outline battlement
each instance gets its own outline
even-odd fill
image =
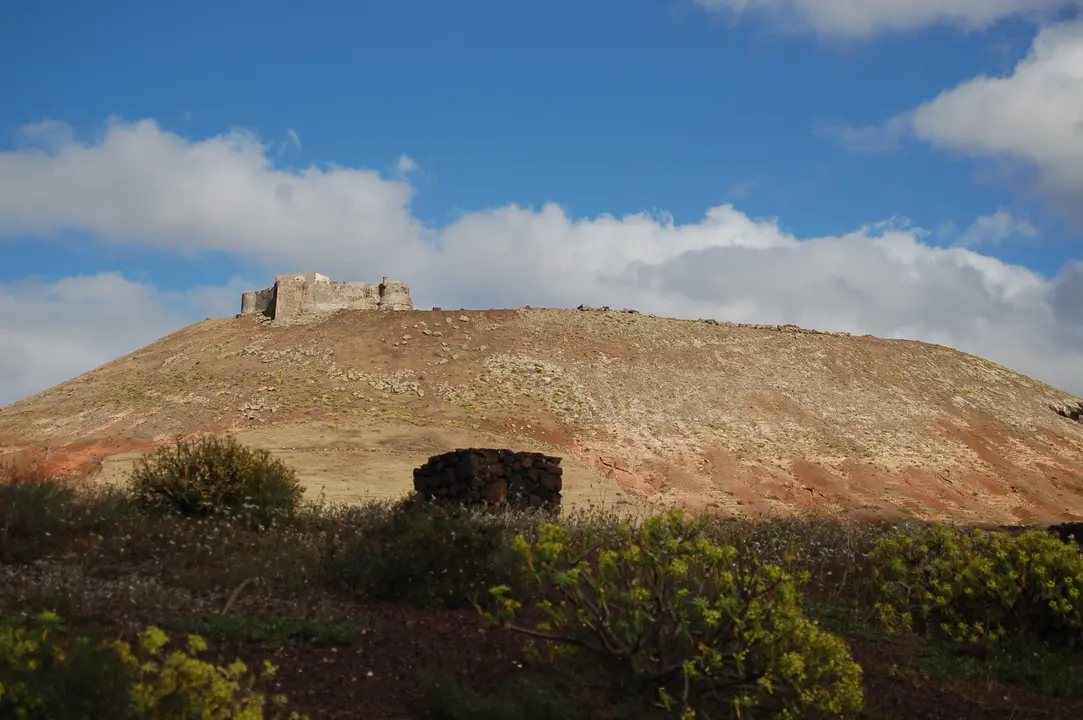
[[[241,315],[261,315],[272,319],[277,324],[285,324],[312,321],[341,310],[412,310],[413,306],[408,285],[384,277],[379,285],[360,282],[333,282],[318,272],[277,275],[273,286],[263,290],[242,293]]]

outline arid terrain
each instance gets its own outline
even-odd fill
[[[208,636],[212,662],[271,660],[281,669],[270,687],[308,717],[460,720],[648,718],[661,715],[589,656],[548,665],[529,660],[515,631],[483,624],[480,614],[434,593],[477,561],[494,573],[500,551],[458,546],[481,536],[481,518],[447,533],[421,515],[413,526],[389,525],[387,500],[412,490],[412,470],[431,456],[457,448],[487,446],[547,452],[563,458],[565,506],[642,514],[667,505],[708,512],[719,536],[806,577],[801,602],[817,623],[844,638],[862,668],[863,718],[1076,718],[1083,714],[1083,688],[1077,679],[1080,652],[1022,632],[996,648],[952,645],[920,635],[887,635],[875,618],[881,583],[870,581],[869,555],[881,538],[916,519],[990,525],[1049,524],[1083,518],[1083,424],[1055,412],[1078,399],[984,360],[937,345],[771,327],[662,319],[619,310],[524,310],[400,312],[343,311],[321,322],[280,327],[252,316],[204,321],[31,398],[0,409],[0,503],[0,620],[56,611],[74,632],[104,632],[133,641],[140,629],[155,623],[176,637],[192,631]],[[134,461],[155,446],[208,434],[233,434],[244,446],[267,449],[297,472],[309,503],[291,520],[262,532],[226,518],[149,515],[123,488]],[[609,513],[564,516],[570,527],[605,527]],[[19,480],[20,467],[35,466],[50,480],[42,487]],[[517,516],[510,527],[528,528],[534,520]]]
[[[624,311],[521,309],[516,310],[395,312],[347,311],[315,324],[275,327],[256,317],[207,319],[55,388],[0,409],[0,452],[44,455],[51,472],[81,471],[120,480],[140,453],[180,435],[235,432],[248,445],[269,449],[297,468],[311,495],[339,501],[401,495],[411,487],[411,470],[431,455],[458,447],[495,446],[547,451],[564,457],[567,504],[635,507],[648,503],[747,515],[823,512],[856,517],[898,517],[996,524],[1056,522],[1083,518],[1083,425],[1056,414],[1050,407],[1078,401],[1063,392],[982,359],[941,346],[800,329],[665,319]]]

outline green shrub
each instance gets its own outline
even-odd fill
[[[430,503],[412,497],[393,506],[381,516],[367,518],[356,534],[340,543],[330,545],[325,555],[324,572],[332,584],[368,600],[400,602],[416,606],[467,607],[477,600],[486,601],[488,588],[496,584],[513,582],[521,565],[509,542],[509,535],[500,519],[478,510]]]
[[[315,645],[347,645],[355,642],[363,630],[361,623],[347,620],[341,621],[283,617],[262,618],[245,615],[227,613],[209,615],[197,619],[190,623],[191,629],[203,637],[226,640],[244,640],[258,642],[275,641],[285,643],[311,643]]]
[[[160,448],[138,462],[131,475],[131,486],[136,499],[146,507],[163,507],[189,516],[202,516],[219,514],[245,518],[258,527],[267,527],[279,519],[293,515],[303,497],[303,488],[296,478],[294,470],[279,460],[272,458],[266,450],[252,450],[242,445],[234,438],[208,436],[193,442],[178,440],[175,445]]]
[[[533,638],[535,651],[551,660],[567,649],[582,648],[597,654],[659,693],[663,705],[689,719],[697,709],[723,702],[742,717],[766,710],[787,717],[809,708],[840,715],[863,707],[861,672],[843,641],[818,627],[802,613],[795,581],[778,567],[757,562],[731,545],[716,545],[704,537],[702,523],[686,523],[678,513],[648,519],[639,528],[624,524],[619,542],[599,544],[586,535],[575,536],[559,525],[542,525],[533,540],[519,534],[514,545],[526,560],[528,577],[542,599],[534,605],[544,618],[532,627],[515,624],[523,605],[506,586],[491,589],[501,605],[489,618]]]
[[[422,688],[425,704],[435,720],[577,720],[590,716],[558,687],[529,682],[523,677],[517,678],[517,682],[503,686],[492,696],[482,694],[450,673],[428,673],[422,676]]]
[[[892,632],[915,631],[936,635],[958,642],[991,642],[1009,633],[1043,635],[1073,642],[1083,639],[1083,557],[1078,546],[1062,543],[1057,537],[1038,529],[1016,535],[975,529],[923,528],[895,534],[881,539],[868,558],[871,583],[878,596],[876,607],[884,627]]]
[[[202,718],[230,718],[260,720],[265,717],[285,718],[279,711],[266,716],[267,699],[255,686],[273,676],[275,668],[267,663],[261,676],[250,675],[244,663],[237,661],[224,668],[197,659],[207,646],[199,636],[189,636],[187,649],[164,653],[169,638],[155,626],[146,629],[136,650],[121,641],[94,641],[85,637],[66,637],[58,616],[43,613],[36,628],[8,622],[0,623],[0,716],[32,720],[82,720],[86,718],[107,718],[119,720],[184,720]],[[277,696],[270,701],[271,707],[284,705],[285,699]]]
[[[0,480],[0,563],[31,562],[50,553],[59,544],[75,493],[71,488],[51,481],[36,474],[13,476]]]

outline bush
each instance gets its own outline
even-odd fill
[[[75,494],[73,489],[50,481],[38,472],[12,474],[0,480],[0,563],[31,562],[45,556],[57,546]]]
[[[510,547],[509,534],[499,518],[477,510],[422,501],[414,496],[393,506],[381,516],[366,519],[357,534],[338,544],[332,544],[325,553],[324,572],[332,584],[368,600],[401,602],[416,606],[467,607],[477,600],[488,601],[487,589],[495,584],[512,583],[521,564]]]
[[[597,543],[587,535],[575,536],[559,525],[543,525],[533,540],[519,534],[514,545],[526,560],[528,576],[542,598],[535,606],[544,618],[532,628],[515,624],[523,605],[506,586],[492,589],[501,606],[489,618],[534,639],[536,652],[554,660],[559,651],[580,648],[598,654],[658,693],[663,705],[688,719],[710,704],[724,702],[743,718],[759,709],[787,716],[811,708],[837,715],[863,707],[861,672],[842,640],[822,630],[802,613],[795,581],[778,567],[757,563],[731,545],[717,545],[704,538],[702,523],[687,523],[678,512],[646,520],[638,529],[624,523],[619,543]]]
[[[1008,633],[1041,635],[1076,642],[1083,638],[1083,557],[1078,546],[1066,544],[1052,534],[1037,529],[1016,535],[975,529],[923,528],[882,538],[869,556],[870,579],[879,597],[876,607],[884,627],[892,632],[915,631],[936,635],[958,642],[992,642]]]
[[[258,527],[265,528],[280,519],[294,514],[303,496],[303,488],[296,478],[294,470],[265,451],[246,448],[231,437],[223,438],[208,436],[193,442],[178,440],[175,445],[162,447],[139,461],[131,475],[131,486],[136,499],[146,507],[166,508],[192,517],[221,514],[247,519]]]
[[[132,509],[129,495],[125,491],[109,487],[74,487],[66,482],[48,477],[39,463],[22,466],[0,466],[0,563],[33,562],[54,552],[61,547],[65,538],[80,532],[104,532],[116,526]]]
[[[158,628],[148,627],[135,651],[124,641],[94,641],[85,637],[66,638],[58,616],[43,613],[38,627],[27,627],[17,623],[0,623],[0,716],[34,720],[81,720],[85,718],[107,718],[118,720],[220,718],[259,720],[265,717],[284,718],[281,713],[265,716],[266,697],[254,687],[274,674],[274,667],[267,663],[261,677],[250,675],[244,663],[236,661],[223,669],[196,658],[207,647],[200,637],[190,635],[186,649],[166,654],[162,651],[170,639]],[[275,697],[270,705],[284,705],[285,698]]]

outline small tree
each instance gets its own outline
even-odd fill
[[[527,573],[541,599],[535,605],[545,619],[529,628],[516,623],[523,605],[505,586],[492,589],[500,608],[488,618],[533,638],[536,651],[554,660],[558,649],[580,648],[607,658],[657,690],[663,706],[691,719],[702,703],[724,702],[743,718],[751,711],[771,709],[787,718],[808,708],[840,715],[863,707],[861,672],[843,641],[821,629],[802,613],[795,581],[779,567],[759,563],[730,545],[715,545],[704,537],[702,523],[687,523],[677,512],[647,520],[640,528],[621,525],[618,544],[598,543],[588,535],[576,537],[559,525],[542,525],[536,537],[517,536],[515,546],[526,561]]]
[[[165,446],[142,458],[133,470],[130,480],[134,495],[144,506],[165,508],[185,515],[202,516],[218,514],[245,518],[262,529],[295,512],[303,496],[303,487],[297,479],[294,470],[279,460],[272,458],[266,450],[252,450],[242,445],[233,437],[222,438],[210,436],[191,442],[180,439],[173,446]]]

